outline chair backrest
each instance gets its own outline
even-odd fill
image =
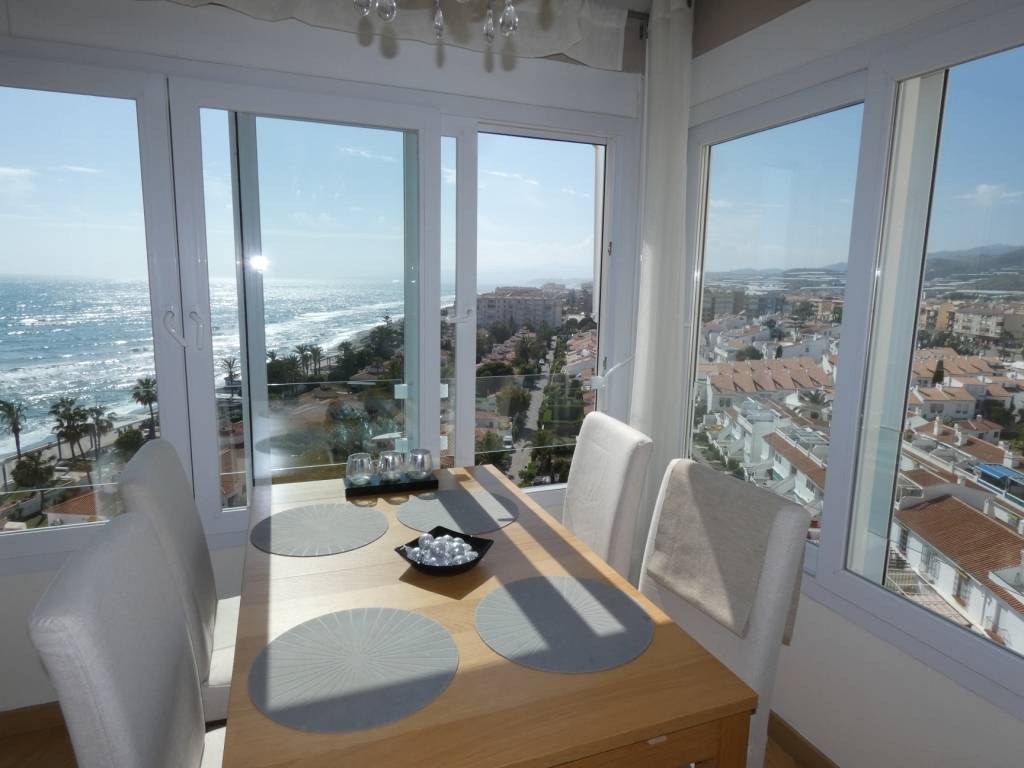
[[[167,440],[157,439],[148,442],[138,451],[125,468],[120,478],[120,491],[126,514],[145,516],[150,520],[172,573],[172,578],[184,607],[189,633],[193,643],[200,680],[205,681],[209,675],[217,606],[216,588],[211,560],[202,524],[192,491],[192,487],[174,449]]]
[[[38,603],[29,622],[30,635],[55,686],[74,749],[79,768],[187,768],[200,765],[204,747],[204,724],[198,676],[179,600],[151,524],[142,516],[119,516],[106,525],[96,538],[70,557]]]
[[[759,694],[758,711],[751,724],[748,765],[761,765],[767,736],[767,722],[778,657],[790,610],[795,580],[802,565],[809,517],[800,506],[784,503],[773,493],[763,489],[764,503],[749,511],[753,516],[767,508],[778,509],[769,534],[754,600],[744,636],[735,634],[696,606],[680,597],[668,587],[649,576],[648,564],[655,547],[670,478],[676,465],[684,460],[676,459],[669,465],[660,488],[646,545],[640,579],[640,590],[661,608],[689,634]],[[744,482],[738,479],[718,477],[717,481]],[[715,515],[715,509],[708,509],[701,514]],[[746,485],[744,491],[759,490]],[[730,568],[730,563],[721,563],[722,568]]]
[[[628,577],[632,556],[635,528],[653,445],[649,437],[635,429],[602,413],[592,412],[584,419],[571,464],[563,509],[563,523],[622,575]]]

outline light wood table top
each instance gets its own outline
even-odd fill
[[[384,498],[365,500],[387,515],[390,529],[381,539],[360,549],[332,556],[296,558],[270,555],[247,544],[223,768],[330,766],[334,768],[405,768],[426,764],[454,768],[516,768],[571,765],[580,768],[627,765],[657,768],[708,760],[720,766],[744,766],[749,716],[756,706],[756,694],[524,493],[491,466],[439,471],[441,488],[481,487],[515,493],[525,508],[517,521],[496,532],[483,535],[496,541],[479,567],[458,576],[431,577],[411,569],[392,549],[418,535],[397,520],[396,507]],[[367,730],[329,734],[301,732],[273,722],[256,709],[248,696],[248,676],[252,662],[271,640],[295,625],[329,612],[368,606],[400,608],[418,612],[439,621],[453,635],[460,653],[460,668],[448,688],[429,705],[403,720]],[[643,654],[621,667],[593,674],[560,674],[531,670],[500,657],[478,637],[473,614],[480,600],[499,585],[536,575],[567,575],[604,580],[633,596],[656,623],[653,642]],[[251,505],[251,526],[273,512],[311,502],[344,500],[341,482],[334,480],[256,488]]]

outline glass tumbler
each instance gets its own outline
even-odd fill
[[[400,481],[404,468],[404,456],[401,452],[395,451],[385,451],[380,454],[380,473],[382,482],[392,483]]]
[[[433,468],[432,455],[430,451],[426,449],[414,449],[410,452],[407,471],[410,478],[417,480],[423,480],[430,476]]]
[[[372,459],[369,453],[355,453],[348,456],[347,464],[347,476],[352,485],[361,486],[369,484],[372,478],[373,472],[373,466]]]

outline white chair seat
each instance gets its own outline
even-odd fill
[[[200,768],[221,768],[223,760],[226,728],[221,727],[210,731],[205,734],[204,745],[204,750],[201,763]]]
[[[216,722],[227,719],[229,693],[234,660],[234,653],[238,622],[240,598],[236,596],[219,600],[214,628],[211,660],[208,679],[202,683],[202,693],[206,722]]]

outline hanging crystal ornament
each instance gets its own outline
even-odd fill
[[[495,25],[493,11],[488,1],[488,6],[486,14],[486,18],[483,30],[484,37],[488,43],[492,43],[495,38]]]
[[[369,15],[374,3],[374,0],[353,0],[354,5],[359,12],[361,16],[365,17]]]
[[[499,24],[502,34],[506,37],[510,37],[517,31],[519,20],[512,0],[506,0],[499,20]]]
[[[441,6],[441,0],[435,0],[435,8],[433,22],[434,31],[436,40],[440,41],[442,39],[444,31],[444,15]]]
[[[377,12],[379,17],[386,22],[389,22],[393,21],[397,14],[398,8],[397,0],[377,0]]]

